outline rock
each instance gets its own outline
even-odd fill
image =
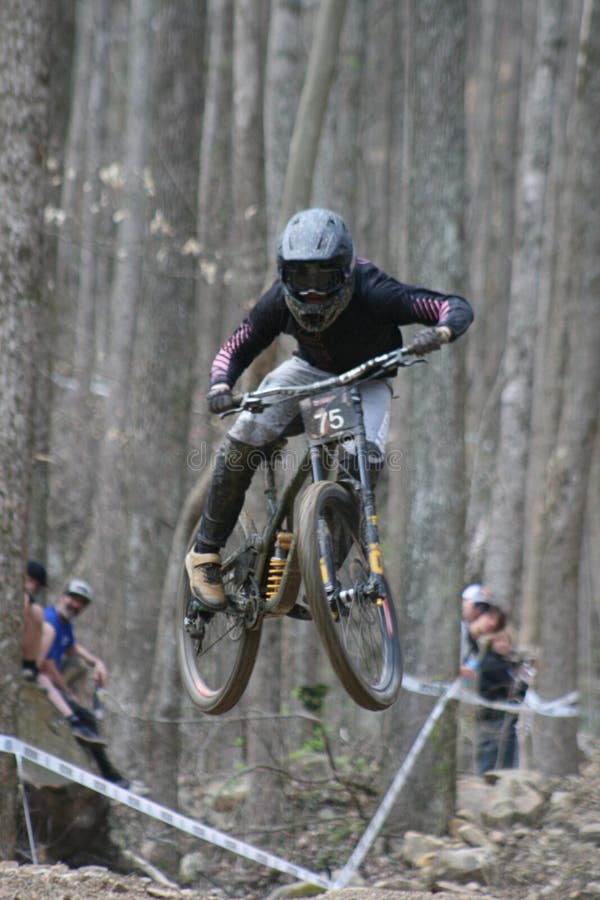
[[[573,796],[567,791],[555,791],[551,796],[549,802],[550,807],[559,811],[565,810],[569,808],[573,805]]]
[[[444,849],[447,845],[439,838],[417,832],[407,831],[401,849],[401,858],[410,865],[416,868],[421,868],[428,865],[431,861],[436,853]]]
[[[179,879],[183,885],[190,884],[197,880],[203,873],[206,867],[206,862],[204,854],[200,851],[196,851],[184,855],[180,860],[179,869]]]
[[[34,684],[24,683],[20,687],[17,720],[17,737],[28,744],[62,759],[90,772],[97,773],[89,755],[74,738],[65,718],[47,701],[45,692]],[[25,779],[38,787],[47,786],[62,786],[71,784],[70,780],[35,764],[30,758],[23,759],[23,771]]]
[[[600,844],[600,821],[597,822],[587,823],[581,826],[579,833],[584,840],[596,842]]]
[[[482,813],[487,803],[492,786],[486,782],[482,777],[474,776],[462,776],[457,779],[457,816],[480,824],[482,820]]]
[[[325,889],[316,885],[305,882],[296,882],[292,884],[280,886],[267,895],[266,900],[282,900],[282,898],[296,898],[316,896],[325,892]]]
[[[217,812],[230,812],[238,808],[244,803],[247,798],[249,790],[249,781],[247,777],[240,776],[221,783],[217,786],[213,786],[210,792],[214,798],[212,803],[213,809]]]
[[[448,827],[448,832],[451,837],[456,838],[459,836],[459,832],[460,828],[467,824],[469,824],[471,820],[467,817],[463,817],[455,816],[450,821]]]
[[[523,823],[527,825],[535,825],[539,822],[545,803],[544,796],[535,788],[531,784],[530,772],[525,777],[520,773],[516,771],[511,773],[502,773],[502,777],[498,778],[488,797],[482,813],[483,823],[490,827],[509,827],[517,823]]]
[[[108,865],[118,865],[121,861],[120,851],[110,836],[110,802],[107,798],[37,764],[32,756],[23,760],[23,770],[28,808],[33,830],[35,849],[41,863],[63,861],[76,865],[99,861]],[[20,686],[17,720],[17,737],[43,753],[49,753],[96,775],[94,760],[75,739],[65,719],[47,700],[45,692],[33,684],[25,683]],[[18,850],[28,859],[33,850],[28,844],[25,825],[19,830],[23,838]]]
[[[407,892],[416,890],[414,880],[405,877],[393,876],[388,878],[377,881],[374,886],[377,890],[397,891],[395,892],[403,891]]]
[[[481,883],[488,883],[491,879],[491,872],[493,865],[493,856],[488,850],[480,848],[466,848],[462,849],[446,849],[437,854],[434,861],[432,872],[436,881],[442,877],[463,884],[474,880]]]
[[[459,827],[457,835],[462,841],[472,847],[487,847],[489,842],[484,832],[472,824],[470,823],[466,823]]]

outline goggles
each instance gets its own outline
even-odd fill
[[[282,274],[282,279],[288,288],[298,293],[308,293],[313,292],[323,294],[332,293],[344,284],[344,272],[339,268],[328,267],[318,263],[285,264]]]

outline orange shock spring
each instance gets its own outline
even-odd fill
[[[274,554],[270,559],[266,590],[266,599],[269,600],[276,596],[281,586],[284,571],[286,563],[286,557],[292,542],[293,535],[289,532],[279,532],[276,539]]]

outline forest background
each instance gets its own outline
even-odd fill
[[[292,753],[315,742],[315,714],[333,758],[349,757],[370,769],[375,786],[385,789],[431,707],[431,699],[405,693],[387,714],[357,710],[336,685],[310,626],[289,620],[269,624],[248,693],[233,712],[219,719],[201,718],[182,696],[173,649],[171,551],[185,501],[206,472],[225,427],[206,411],[207,374],[216,350],[273,277],[276,234],[293,210],[316,204],[333,208],[346,218],[360,252],[403,281],[466,295],[475,309],[475,323],[463,339],[397,379],[388,471],[378,492],[388,563],[401,617],[406,671],[431,681],[450,681],[457,673],[461,589],[480,579],[512,617],[521,651],[536,658],[536,688],[547,701],[581,690],[580,719],[533,719],[531,764],[554,774],[577,770],[577,735],[598,733],[600,578],[600,501],[599,402],[600,14],[600,0],[77,0],[8,0],[0,6],[0,572],[2,579],[0,733],[14,733],[19,674],[23,570],[28,556],[48,563],[51,603],[70,575],[88,578],[96,601],[77,624],[78,633],[109,665],[110,747],[117,764],[146,784],[153,798],[177,806],[180,781],[247,772],[251,784],[239,833],[266,842],[286,821],[285,786]],[[454,707],[444,716],[397,813],[416,827],[443,827],[453,809],[455,766],[469,768],[470,754],[457,753],[460,715]],[[253,365],[248,384],[291,349],[282,342]],[[302,687],[328,687],[319,708],[308,711]],[[10,847],[11,809],[9,801],[0,845]],[[0,768],[5,786],[15,775],[6,756]]]

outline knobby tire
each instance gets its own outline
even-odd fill
[[[191,596],[187,574],[182,565],[176,604],[176,635],[179,666],[182,682],[192,702],[205,713],[213,715],[223,714],[237,704],[246,688],[254,667],[259,647],[262,623],[260,619],[252,628],[248,628],[242,619],[227,611],[213,613],[208,616],[201,645],[188,634],[184,622]],[[221,554],[223,564],[223,577],[226,595],[236,593],[240,586],[240,566],[227,566],[227,560],[235,548],[240,546],[249,534],[254,530],[248,517],[242,512],[232,536]],[[186,551],[193,545],[197,529],[195,527]]]
[[[334,670],[345,689],[357,704],[369,710],[383,710],[391,706],[398,696],[402,679],[402,662],[396,615],[392,598],[385,580],[385,592],[378,602],[367,598],[361,588],[369,578],[368,555],[361,540],[359,510],[345,487],[332,482],[318,482],[308,487],[303,499],[300,513],[299,546],[304,585],[314,622]],[[336,584],[341,588],[354,591],[350,599],[332,610],[325,588],[325,582]]]

